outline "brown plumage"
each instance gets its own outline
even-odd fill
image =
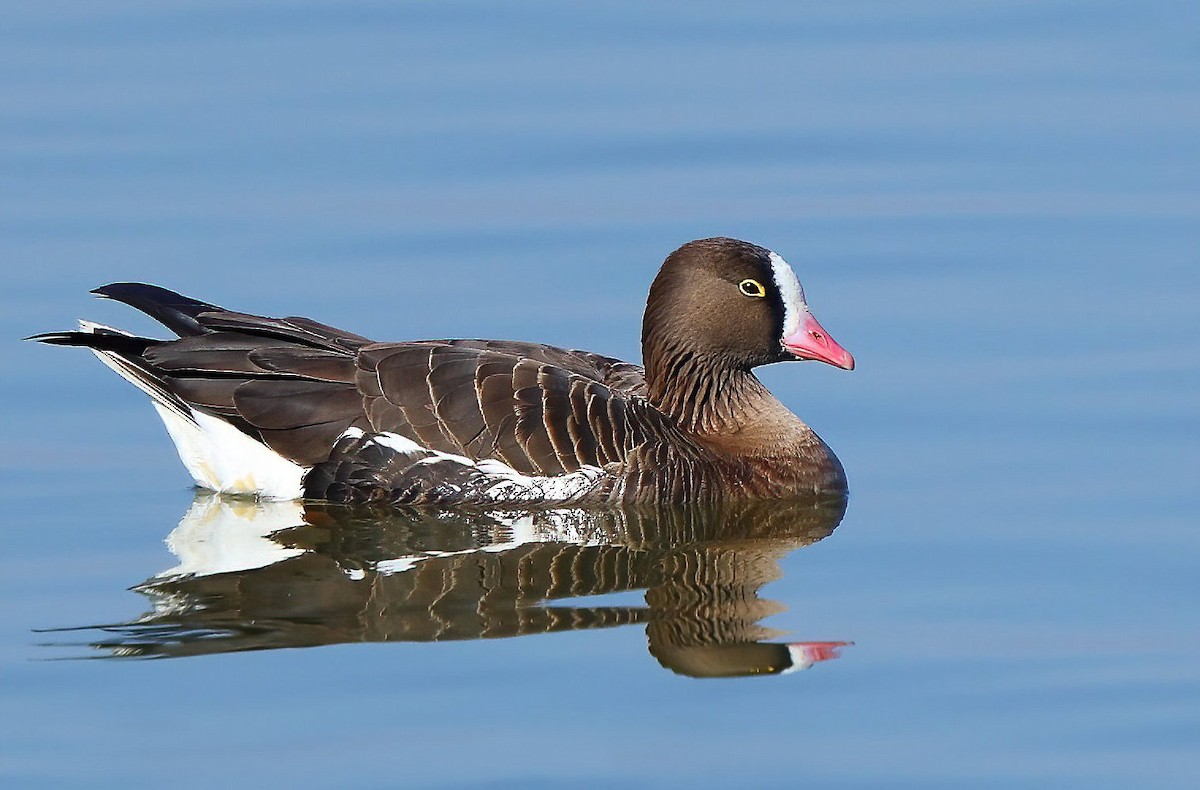
[[[181,335],[174,341],[151,340],[92,325],[81,331],[38,336],[45,343],[87,346],[189,425],[205,430],[199,415],[217,416],[299,468],[303,496],[314,499],[425,504],[472,503],[710,501],[728,498],[786,498],[846,487],[841,464],[817,435],[775,399],[750,371],[759,364],[808,358],[852,368],[853,360],[819,328],[788,265],[768,250],[732,239],[709,239],[686,244],[667,258],[650,290],[642,333],[645,368],[593,353],[511,341],[452,340],[381,343],[303,318],[274,319],[234,312],[146,284],[112,284],[95,292],[141,309]],[[246,491],[198,476],[183,444],[179,452],[200,483],[224,490],[281,495],[262,486]]]

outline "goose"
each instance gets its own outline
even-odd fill
[[[723,237],[691,241],[668,255],[650,288],[642,328],[643,367],[594,353],[525,342],[465,339],[379,342],[301,317],[271,318],[228,310],[154,285],[116,282],[92,292],[145,312],[179,336],[168,341],[143,337],[89,321],[80,321],[78,330],[32,336],[45,344],[85,347],[150,397],[186,468],[199,486],[226,494],[388,505],[545,506],[560,504],[699,503],[735,499],[788,499],[847,490],[844,469],[830,447],[762,385],[752,368],[777,362],[811,359],[852,371],[855,360],[816,322],[792,267],[777,253],[744,241]]]

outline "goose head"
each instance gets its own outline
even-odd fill
[[[742,371],[774,362],[813,360],[852,371],[855,361],[816,320],[807,303],[804,291],[790,265],[779,254],[750,243],[730,238],[712,238],[688,242],[668,256],[650,289],[643,325],[642,342],[648,377],[669,376],[690,365],[679,360],[702,361],[701,365]]]

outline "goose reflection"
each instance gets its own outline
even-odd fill
[[[684,675],[708,677],[782,673],[835,657],[845,642],[772,643],[778,634],[759,622],[786,607],[758,596],[759,588],[782,575],[778,563],[785,554],[829,536],[844,514],[845,498],[834,497],[795,502],[728,503],[720,506],[600,510],[568,509],[478,512],[410,509],[381,512],[310,503],[239,500],[201,492],[166,542],[180,563],[133,588],[152,601],[153,611],[132,622],[105,627],[105,638],[92,644],[111,656],[170,657],[368,641],[430,641],[497,638],[634,624],[645,625],[650,653],[667,669]],[[588,597],[645,589],[645,605],[605,605]]]

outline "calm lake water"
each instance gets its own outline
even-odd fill
[[[73,2],[4,3],[0,48],[0,258],[4,262],[0,573],[0,782],[6,786],[457,786],[1194,787],[1200,782],[1200,336],[1200,12],[1194,2],[609,3],[596,8],[561,3]],[[459,520],[397,517],[381,524],[197,498],[158,421],[141,396],[83,352],[16,342],[86,317],[141,332],[162,331],[128,309],[86,295],[103,282],[145,279],[239,310],[311,316],[380,339],[475,336],[536,340],[636,359],[644,292],[664,255],[686,239],[732,234],[776,249],[795,265],[820,320],[860,362],[853,374],[823,366],[777,365],[762,378],[837,450],[851,477],[847,510],[567,518],[539,532]],[[776,666],[784,653],[814,662],[805,672],[715,679],[689,675]]]

